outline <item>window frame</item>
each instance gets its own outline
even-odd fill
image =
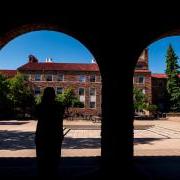
[[[89,108],[94,109],[96,109],[96,101],[90,101],[89,104]],[[91,103],[94,103],[94,107],[91,107]]]
[[[34,90],[34,95],[37,96],[41,94],[41,88],[40,87],[35,87]],[[39,89],[39,93],[36,93],[37,88]]]
[[[56,87],[56,94],[63,94],[64,90],[64,88],[62,87]],[[62,89],[62,92],[61,93],[57,93],[57,89],[60,88]]]
[[[52,80],[53,82],[53,74],[45,74],[45,81],[51,82]],[[51,80],[47,80],[48,76],[51,76]]]
[[[91,74],[89,77],[89,81],[92,82],[96,82],[96,75],[95,74]],[[94,81],[91,81],[91,77],[94,76]]]
[[[78,89],[78,95],[81,96],[85,96],[85,88],[81,87]],[[80,93],[80,89],[83,89],[84,90],[84,94],[82,95],[80,95],[79,91]]]
[[[83,82],[81,83],[86,82],[86,75],[79,75],[79,82]],[[81,77],[84,77],[84,81],[81,80]]]
[[[90,87],[89,90],[89,95],[92,96],[96,96],[96,89],[95,87]],[[91,94],[91,89],[94,89],[95,91],[94,90],[94,95]]]
[[[56,80],[60,82],[63,82],[64,80],[64,74],[57,74],[56,78],[57,76],[57,79]],[[62,75],[62,80],[59,79],[60,75]]]
[[[34,77],[34,81],[42,81],[41,80],[41,74],[35,74]],[[39,79],[37,80],[36,77],[39,76]]]

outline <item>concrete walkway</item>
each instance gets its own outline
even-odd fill
[[[37,122],[32,120],[33,121],[19,121],[14,120],[10,121],[0,121],[0,139],[1,137],[0,146],[0,157],[35,157],[35,152],[34,135],[36,127]],[[92,123],[91,121],[64,121],[64,126],[71,129],[67,134],[63,142],[62,151],[62,157],[81,157],[96,156],[100,156],[101,152],[100,135],[100,124],[96,123]]]
[[[135,121],[134,124],[135,129],[134,132],[134,155],[137,156],[179,156],[180,154],[180,118],[171,118],[167,120],[161,120],[147,121],[143,120]],[[143,126],[145,127],[147,128],[143,128]]]

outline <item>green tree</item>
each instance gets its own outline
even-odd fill
[[[139,89],[135,87],[134,86],[133,92],[133,96],[134,106],[134,110],[137,111],[143,111],[141,110],[146,109],[147,105],[147,99],[145,95],[146,94],[142,94],[144,93]]]
[[[0,116],[4,118],[5,117],[9,116],[11,113],[11,102],[9,98],[8,97],[9,89],[8,85],[8,81],[7,81],[6,77],[0,74],[0,113],[1,111]]]
[[[156,112],[157,110],[158,109],[156,105],[152,104],[149,103],[148,100],[147,96],[142,92],[143,91],[139,89],[135,87],[134,86],[133,93],[134,109],[136,111],[140,111],[147,110],[152,113],[152,114]]]
[[[25,113],[28,108],[31,109],[33,107],[34,103],[34,98],[33,91],[29,84],[28,83],[25,79],[24,76],[19,73],[17,75],[12,78],[8,80],[9,84],[9,90],[10,90],[8,95],[10,99],[13,103],[14,114],[19,112],[25,115]]]
[[[176,112],[180,111],[180,80],[178,76],[179,72],[178,57],[175,52],[173,48],[170,44],[167,50],[166,61],[166,71],[165,71],[167,75],[167,90],[169,97],[169,104],[170,110]]]
[[[64,105],[66,113],[69,114],[69,107],[83,107],[84,105],[83,103],[79,101],[79,100],[76,96],[74,92],[73,88],[67,88],[62,94],[58,94],[56,97],[56,100],[60,102]]]

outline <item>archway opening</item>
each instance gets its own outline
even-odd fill
[[[62,157],[94,157],[101,156],[101,140],[100,136],[101,126],[101,76],[99,68],[95,58],[80,42],[69,36],[59,32],[43,30],[42,29],[49,29],[36,26],[31,29],[26,28],[15,31],[18,34],[10,33],[0,40],[2,48],[0,54],[2,60],[1,69],[0,71],[3,78],[2,82],[8,82],[6,88],[10,87],[10,92],[12,89],[11,85],[19,81],[22,75],[26,83],[26,86],[32,91],[35,103],[38,103],[45,87],[49,86],[54,88],[57,96],[61,96],[67,89],[72,88],[75,100],[68,109],[68,112],[65,113],[64,128],[65,136],[62,149]],[[6,97],[13,101],[12,106],[7,113],[2,114],[0,125],[3,139],[0,154],[1,157],[34,157],[35,155],[34,133],[37,121],[33,119],[33,115],[29,98],[25,109],[23,104],[26,103],[23,99],[20,104],[20,99],[17,95],[23,95],[18,93],[15,95],[6,91]],[[13,41],[16,45],[15,41],[19,41],[18,47],[13,45]],[[25,32],[27,33],[15,38],[16,36]],[[46,46],[43,50],[43,43],[47,42]],[[15,85],[13,90],[20,90]],[[58,39],[61,35],[61,44]],[[28,49],[29,45],[34,48]],[[77,52],[82,51],[80,56]],[[59,48],[59,52],[54,50]],[[29,42],[24,40],[28,38]],[[14,39],[11,43],[10,39]],[[22,52],[25,48],[26,52]],[[31,34],[27,32],[32,31]],[[54,35],[47,35],[53,33]],[[44,39],[41,43],[40,40]]]
[[[145,48],[141,54],[138,60],[135,68],[133,81],[134,87],[133,93],[134,107],[134,158],[139,160],[139,170],[141,173],[152,178],[169,177],[173,174],[177,164],[175,163],[179,162],[179,155],[180,150],[179,141],[180,134],[179,129],[180,125],[179,120],[179,100],[178,96],[180,87],[179,82],[179,46],[180,36],[169,36],[154,42]],[[168,165],[164,170],[164,175],[161,174],[164,162]],[[175,174],[178,178],[179,174]],[[149,161],[151,164],[147,165]],[[152,173],[156,171],[156,174]]]

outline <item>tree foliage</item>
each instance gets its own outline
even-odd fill
[[[179,69],[180,68],[178,64],[178,57],[175,53],[175,52],[173,48],[170,44],[167,50],[166,61],[166,71],[165,71],[167,75],[167,90],[169,97],[169,102],[170,110],[174,111],[175,112],[180,111],[180,80],[178,76],[179,72],[178,68]]]
[[[10,99],[8,97],[9,89],[8,82],[5,76],[4,76],[0,74],[0,114],[1,118],[11,114],[11,112],[12,108]]]
[[[135,111],[143,111],[141,110],[146,109],[147,104],[146,100],[147,102],[147,98],[146,97],[141,90],[135,87],[134,86],[133,93],[134,107]]]
[[[27,84],[29,83],[25,80],[24,76],[18,73],[17,75],[12,78],[8,80],[8,86],[9,92],[8,96],[11,101],[12,101],[14,109],[15,110],[19,109],[19,110],[23,112],[25,111],[27,107],[32,107],[34,104],[34,97],[32,88]]]
[[[156,111],[157,110],[157,106],[153,104],[149,104],[148,102],[148,98],[147,97],[142,91],[143,90],[137,89],[139,88],[134,87],[133,92],[134,108],[135,111],[140,111],[147,110],[151,112],[152,113]]]
[[[69,107],[84,107],[84,104],[81,102],[79,100],[75,94],[73,88],[68,88],[61,94],[59,94],[56,96],[56,100],[60,102],[64,105],[66,112],[69,113],[68,111]]]

